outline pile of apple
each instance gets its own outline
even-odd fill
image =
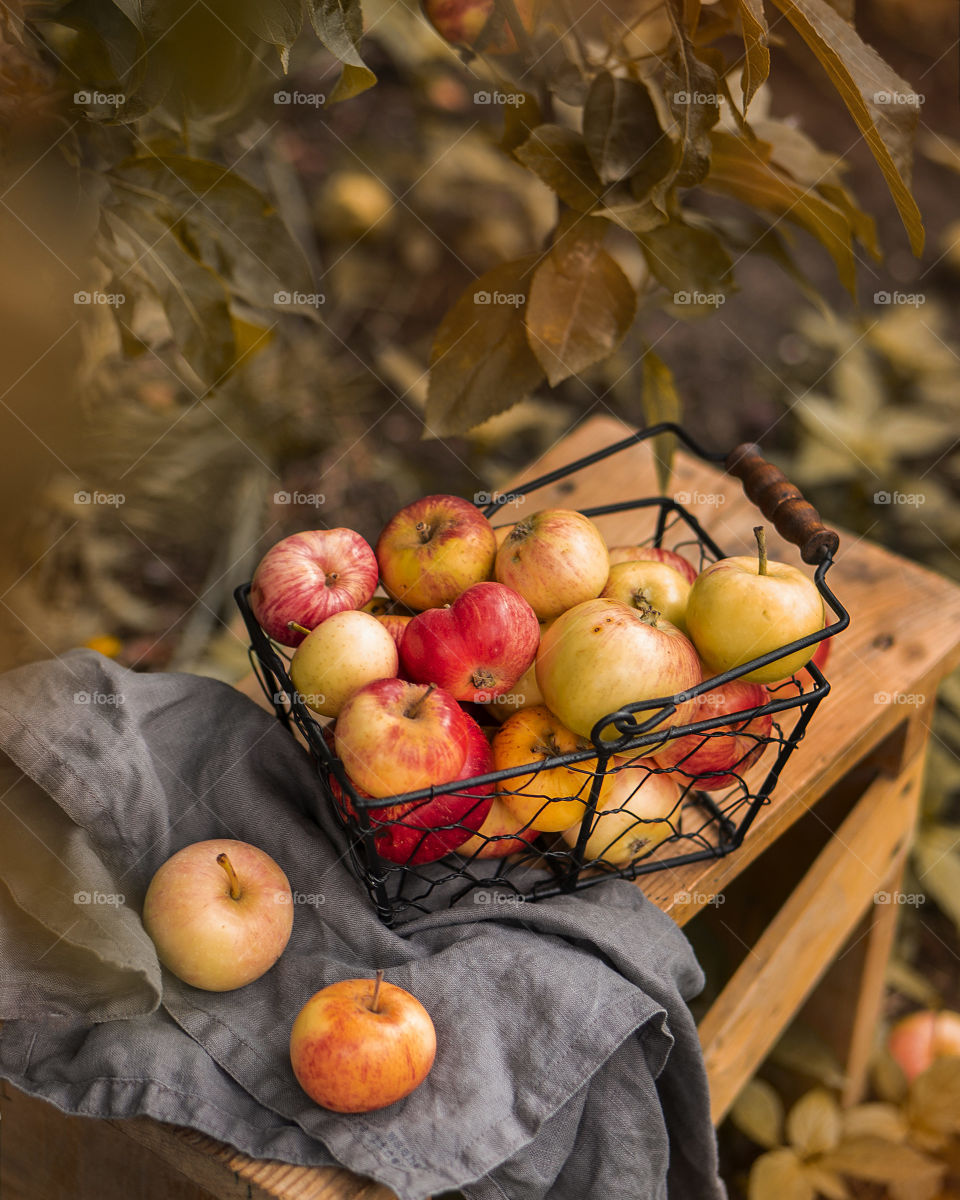
[[[296,691],[313,711],[336,722],[325,732],[357,796],[388,801],[402,793],[451,785],[425,799],[368,807],[379,855],[390,862],[408,865],[433,861],[455,851],[467,857],[498,857],[525,850],[540,833],[559,834],[573,846],[579,838],[597,763],[591,736],[604,717],[631,703],[670,697],[824,628],[824,607],[816,585],[798,569],[766,558],[762,527],[757,530],[758,556],[721,559],[699,573],[675,551],[636,545],[608,548],[596,524],[578,511],[548,508],[497,530],[475,506],[455,496],[435,495],[402,508],[387,524],[374,547],[346,528],[299,532],[271,547],[255,571],[250,593],[251,610],[270,639],[294,649],[289,674]],[[655,729],[728,715],[733,719],[706,734],[676,736],[609,762],[586,845],[586,860],[620,865],[650,851],[674,831],[684,783],[707,791],[729,787],[762,752],[772,724],[769,714],[735,718],[767,703],[766,685],[791,678],[814,654],[808,647],[686,701]],[[473,778],[506,768],[515,771],[505,786],[468,785]],[[331,787],[341,811],[355,815],[350,798],[331,773]],[[544,768],[546,760],[574,751],[583,757],[572,765]],[[606,740],[620,736],[612,725],[601,731]]]

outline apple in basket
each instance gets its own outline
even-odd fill
[[[291,627],[292,622],[310,631],[336,612],[362,607],[369,602],[377,585],[378,567],[373,550],[360,535],[348,528],[298,532],[282,540],[267,551],[254,573],[250,593],[250,606],[257,620],[268,636],[284,645],[298,646],[306,634]]]
[[[718,790],[736,784],[743,772],[763,754],[772,725],[772,716],[768,713],[698,733],[687,734],[668,741],[653,754],[661,767],[675,767],[685,780],[692,780],[694,787],[703,790]],[[707,691],[692,699],[684,717],[686,723],[693,723],[729,714],[734,715],[766,704],[770,698],[763,685],[737,680]]]
[[[590,833],[582,855],[585,863],[601,863],[621,867],[647,855],[668,838],[680,831],[681,789],[670,774],[657,770],[657,763],[649,759],[626,759],[615,756],[609,762]],[[578,841],[582,822],[562,832],[563,840],[573,848]]]
[[[692,586],[687,607],[687,629],[707,669],[718,675],[824,628],[824,605],[814,582],[797,567],[767,559],[763,526],[754,529],[758,547],[758,557],[740,556],[721,559],[704,569]],[[809,646],[742,676],[747,682],[770,683],[790,677],[811,659],[815,647]]]
[[[493,768],[492,752],[483,731],[470,717],[464,714],[468,727],[468,747],[466,757],[457,778],[446,791],[420,801],[368,809],[377,853],[387,861],[405,866],[435,861],[457,849],[482,827],[493,803],[493,784],[464,789],[455,786],[460,781],[491,772]],[[332,771],[330,777],[331,791],[342,812],[360,820]],[[366,795],[361,788],[357,788],[358,795]]]
[[[509,807],[504,802],[500,796],[495,796],[487,816],[477,833],[457,848],[457,854],[468,859],[482,859],[499,858],[528,851],[540,831],[531,827]]]
[[[423,610],[451,603],[469,586],[492,578],[497,539],[491,524],[474,505],[455,495],[430,495],[406,506],[388,522],[377,541],[376,554],[384,586],[391,596],[411,609]]]
[[[645,561],[665,563],[677,570],[686,581],[692,584],[697,575],[695,568],[680,554],[674,551],[657,547],[633,545],[622,545],[609,548],[609,562],[611,566],[624,562]]]
[[[609,564],[606,544],[598,528],[589,518],[574,510],[552,509],[537,512],[516,523],[504,539],[496,555],[495,575],[497,580],[518,592],[530,603],[538,618],[545,620],[556,617],[569,608],[599,595],[608,578]]]
[[[307,706],[321,715],[336,716],[352,693],[365,684],[374,680],[397,676],[398,654],[395,639],[382,620],[363,611],[347,610],[331,615],[315,629],[310,631],[294,652],[289,670],[291,680]]]
[[[262,976],[279,958],[290,937],[293,919],[292,895],[285,874],[268,854],[245,842],[217,838],[185,846],[158,868],[147,890],[142,915],[145,928],[154,943],[160,962],[185,983],[209,991],[228,991],[241,987]]]
[[[651,608],[657,611],[668,621],[685,633],[686,607],[691,585],[676,568],[666,563],[647,560],[640,560],[613,564],[601,596],[618,600],[634,608]]]
[[[540,640],[540,626],[532,607],[515,591],[496,582],[481,582],[467,589],[447,609],[433,609],[416,615],[405,628],[400,648],[400,658],[405,674],[411,679],[421,682],[435,682],[458,700],[484,703],[509,690],[533,663]]]
[[[414,996],[401,987],[383,981],[383,971],[377,971],[376,980],[352,979],[337,982],[316,992],[302,1008],[292,1027],[289,1050],[291,1065],[301,1088],[319,1105],[339,1113],[364,1113],[389,1106],[414,1091],[430,1073],[436,1054],[436,1031],[428,1012]]]

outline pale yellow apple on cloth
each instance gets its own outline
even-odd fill
[[[67,1111],[117,1119],[142,1114],[200,1130],[256,1156],[303,1164],[342,1164],[416,1200],[456,1188],[472,1200],[723,1200],[697,1032],[685,1002],[702,987],[703,977],[681,930],[627,881],[610,881],[573,896],[532,904],[462,901],[387,930],[344,861],[344,837],[324,812],[312,763],[277,720],[225,684],[189,675],[131,673],[88,650],[0,676],[0,904],[0,1076]],[[279,865],[291,885],[294,915],[290,942],[274,965],[246,988],[226,992],[200,991],[163,970],[140,920],[145,891],[157,868],[182,847],[209,839],[231,839],[258,847]],[[423,1003],[436,1028],[436,1058],[427,1079],[406,1098],[376,1112],[346,1116],[319,1108],[298,1085],[288,1055],[292,1022],[311,995],[338,980],[372,977],[377,968]]]

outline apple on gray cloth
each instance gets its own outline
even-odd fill
[[[474,1200],[722,1200],[706,1081],[696,1030],[686,1002],[702,988],[703,976],[681,929],[629,882],[612,880],[574,895],[526,904],[482,893],[387,929],[345,861],[345,837],[323,803],[313,763],[275,719],[225,684],[186,674],[135,674],[90,651],[74,651],[55,661],[23,667],[0,678],[0,1077],[67,1112],[115,1119],[143,1114],[202,1131],[255,1156],[308,1165],[339,1164],[392,1188],[402,1200],[419,1200],[455,1188]],[[140,917],[146,887],[157,868],[184,845],[211,838],[233,838],[256,845],[280,863],[294,894],[293,932],[285,952],[266,974],[241,990],[219,994],[192,989],[161,968]],[[287,1057],[290,1028],[303,1003],[317,990],[340,979],[372,976],[377,968],[424,1003],[437,1029],[437,1060],[427,1080],[404,1100],[373,1113],[345,1116],[319,1108],[300,1090]]]

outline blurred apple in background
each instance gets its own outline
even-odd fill
[[[367,613],[351,610],[334,614],[307,635],[294,653],[289,670],[291,680],[307,705],[320,715],[337,716],[350,695],[365,684],[378,679],[395,677],[398,665],[397,645],[389,630],[381,621]]]
[[[772,726],[772,715],[763,714],[752,719],[735,722],[701,733],[693,733],[669,740],[653,755],[662,767],[676,767],[684,779],[692,779],[694,787],[703,790],[715,790],[735,785],[740,775],[763,754],[767,744],[763,739],[769,736]],[[746,711],[766,704],[770,698],[764,685],[735,680],[693,697],[684,715],[684,723],[691,723]]]
[[[619,601],[632,608],[643,609],[651,608],[657,611],[668,621],[684,632],[687,601],[691,585],[674,567],[662,562],[637,560],[613,564],[601,596]]]
[[[290,1061],[301,1088],[318,1104],[337,1113],[363,1113],[386,1107],[408,1095],[426,1079],[437,1053],[434,1023],[424,1007],[410,992],[382,980],[383,972],[378,971],[376,980],[354,979],[341,981],[318,991],[304,1004],[293,1025],[290,1041]]]
[[[892,1027],[887,1038],[887,1049],[903,1071],[909,1084],[940,1058],[960,1056],[960,1013],[945,1010],[917,1012],[903,1018]]]
[[[142,914],[144,926],[154,943],[161,963],[187,984],[209,991],[228,991],[241,987],[262,976],[279,958],[290,937],[293,920],[292,895],[285,874],[269,855],[248,843],[224,838],[190,844],[176,853],[157,870],[147,890]]]
[[[610,761],[598,801],[594,825],[583,851],[584,862],[602,862],[615,866],[622,866],[649,853],[679,830],[681,789],[669,774],[657,771],[657,763],[648,759],[628,760],[614,756]],[[578,824],[562,832],[563,839],[572,847],[576,845],[582,825]]]
[[[292,622],[308,630],[316,628],[328,617],[339,611],[361,608],[370,601],[377,584],[378,568],[374,552],[360,535],[349,529],[337,529],[299,532],[283,539],[267,551],[254,573],[250,594],[251,609],[267,635],[283,645],[298,646],[306,634],[290,628]]]
[[[416,615],[405,629],[400,649],[400,660],[407,675],[412,679],[423,682],[435,682],[459,700],[483,703],[509,689],[534,661],[540,639],[540,625],[531,606],[513,590],[496,582],[483,582],[470,587],[446,609],[433,609]]]
[[[497,580],[518,592],[530,603],[538,618],[545,620],[555,617],[576,604],[598,596],[606,583],[609,571],[609,559],[604,539],[595,524],[579,512],[563,509],[552,509],[538,512],[516,523],[497,551],[495,571]]]
[[[384,587],[392,597],[416,611],[451,604],[460,594],[472,585],[492,578],[497,539],[490,523],[474,505],[455,495],[431,495],[406,506],[388,522],[377,541],[376,554]]]
[[[560,832],[582,818],[596,764],[595,757],[571,765],[540,769],[532,773],[521,773],[500,783],[500,797],[522,824],[527,824],[537,831]],[[544,706],[521,710],[508,718],[494,736],[492,744],[495,770],[522,767],[573,752],[592,750],[590,743],[565,728],[558,718]]]
[[[495,0],[421,0],[424,14],[440,35],[452,45],[465,47],[488,54],[515,54],[518,50],[516,39]],[[513,0],[517,15],[528,34],[535,28],[537,11],[543,7],[544,0]]]
[[[656,547],[633,545],[623,545],[609,548],[609,562],[611,566],[627,561],[647,561],[664,563],[678,571],[687,582],[692,583],[696,577],[698,571],[678,552]]]
[[[431,684],[426,686],[397,679],[381,679],[365,685],[350,696],[340,713],[334,732],[335,748],[351,780],[371,795],[379,798],[450,782],[459,777],[468,749],[468,718],[451,695]]]

